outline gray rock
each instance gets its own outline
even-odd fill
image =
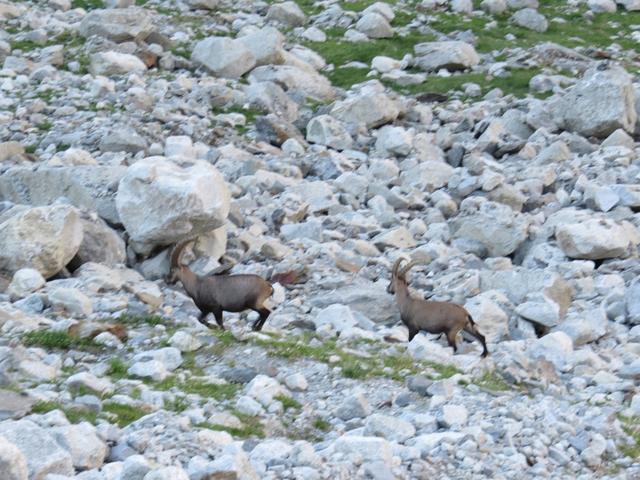
[[[14,300],[23,298],[43,287],[47,283],[38,270],[31,268],[25,268],[16,271],[13,276],[10,284],[7,289],[10,298]]]
[[[74,475],[74,470],[71,455],[59,445],[48,431],[27,420],[7,421],[0,423],[0,437],[4,437],[8,441],[17,447],[26,460],[28,469],[29,479],[36,480],[44,480],[48,474],[57,474],[70,476]]]
[[[141,455],[131,455],[124,460],[121,473],[117,480],[143,480],[145,476],[151,469],[149,463],[145,457]]]
[[[284,381],[287,388],[294,391],[305,391],[308,387],[308,383],[306,377],[301,373],[295,373],[285,377]]]
[[[154,27],[147,9],[131,7],[123,9],[91,10],[81,21],[78,30],[80,34],[85,37],[89,37],[93,35],[97,35],[118,43],[133,40],[144,41],[152,32]]]
[[[113,51],[99,52],[92,55],[89,70],[94,75],[110,76],[115,75],[125,75],[131,73],[142,73],[146,71],[147,67],[137,56]]]
[[[400,111],[397,104],[388,95],[378,92],[365,92],[362,94],[350,97],[335,103],[332,108],[330,114],[345,123],[349,123],[359,125],[363,124],[368,128],[374,128],[393,121],[398,117]]]
[[[319,220],[311,219],[305,222],[281,225],[280,233],[285,240],[290,241],[296,239],[301,239],[305,238],[320,241],[322,240],[322,233],[323,231],[322,224]]]
[[[606,312],[603,305],[594,307],[586,303],[579,302],[575,302],[574,306],[569,311],[566,318],[555,330],[565,332],[572,340],[574,345],[578,346],[595,341],[602,337],[607,333],[608,321]]]
[[[326,114],[313,117],[309,122],[306,129],[306,140],[311,143],[315,143],[333,148],[337,150],[344,150],[352,147],[354,141],[339,120],[337,120],[331,116]]]
[[[558,369],[563,368],[568,361],[570,355],[573,351],[573,343],[571,339],[566,333],[559,331],[555,331],[536,340],[529,348],[529,354],[532,359],[536,359],[541,358],[550,362]]]
[[[275,397],[282,396],[289,397],[291,396],[287,389],[280,384],[277,380],[265,375],[260,374],[253,378],[245,388],[245,393],[256,400],[265,407],[269,407],[274,401]]]
[[[629,132],[633,132],[637,117],[635,109],[635,94],[629,74],[622,67],[611,67],[604,69],[593,68],[586,71],[583,77],[562,99],[557,112],[561,116],[558,120],[564,124],[567,129],[585,136],[593,136],[605,138],[619,128]]]
[[[391,464],[392,454],[391,444],[387,440],[377,437],[349,435],[344,435],[335,441],[333,447],[336,452],[340,452],[344,455],[355,455],[367,461],[381,461],[388,465]]]
[[[542,33],[546,31],[548,27],[548,23],[545,17],[532,8],[525,8],[518,11],[512,16],[512,19],[516,25],[520,26],[527,29]]]
[[[614,13],[617,9],[616,2],[612,0],[588,0],[587,5],[589,9],[595,13]]]
[[[0,422],[9,419],[18,419],[24,416],[28,413],[36,400],[26,394],[19,393],[9,390],[4,390],[0,389]],[[6,360],[3,358],[0,363],[6,363]]]
[[[131,165],[120,183],[116,199],[116,206],[120,217],[132,240],[141,244],[154,245],[166,245],[187,237],[205,233],[224,225],[229,209],[230,194],[222,176],[216,168],[203,161],[196,161],[183,168],[161,157],[151,157]],[[145,209],[138,208],[141,202],[145,204]]]
[[[146,150],[148,146],[146,140],[133,130],[129,128],[124,129],[116,129],[103,136],[100,142],[99,147],[102,152],[125,152],[134,154]]]
[[[28,480],[28,471],[26,458],[20,450],[12,443],[0,435],[0,473],[3,479],[4,480]]]
[[[73,288],[59,287],[48,294],[48,299],[55,312],[65,313],[73,317],[85,317],[89,315],[93,312],[93,308],[91,299],[81,292],[79,289]]]
[[[390,38],[394,36],[394,31],[389,22],[383,15],[374,12],[363,14],[356,24],[356,29],[370,38],[378,39],[379,38]]]
[[[192,352],[198,350],[202,346],[202,342],[201,342],[195,337],[184,331],[178,331],[169,340],[171,345],[176,348],[182,352]]]
[[[110,380],[106,378],[100,378],[88,372],[80,372],[70,376],[65,383],[70,391],[90,390],[101,396],[113,393],[114,387]]]
[[[239,450],[217,457],[206,469],[214,480],[216,478],[225,479],[259,480],[260,478],[251,464],[245,453]]]
[[[221,377],[229,382],[234,383],[246,384],[250,382],[256,377],[258,373],[257,370],[251,367],[233,367],[231,368],[227,368],[221,371]]]
[[[108,451],[106,443],[97,435],[96,428],[87,422],[84,422],[77,425],[72,425],[53,428],[51,432],[58,444],[67,450],[71,455],[74,467],[81,470],[97,468],[100,468],[104,462]]]
[[[82,241],[83,233],[79,215],[76,209],[67,205],[54,205],[49,207],[37,207],[26,210],[12,217],[0,224],[0,270],[12,273],[24,268],[32,268],[39,271],[46,278],[53,276],[65,267],[76,254]]]
[[[519,10],[525,8],[537,9],[539,6],[539,0],[507,0],[507,4],[509,9],[514,10]]]
[[[238,78],[245,74],[256,66],[256,58],[249,48],[240,40],[223,37],[209,37],[198,42],[195,46],[190,59],[195,63],[202,66],[214,75],[226,78]]]
[[[430,396],[429,389],[432,385],[433,381],[421,375],[413,375],[408,378],[407,385],[409,390],[417,393],[423,396]]]
[[[22,203],[35,206],[49,206],[60,197],[65,197],[76,207],[92,212],[97,212],[100,217],[115,225],[121,224],[115,206],[115,196],[118,183],[126,171],[126,167],[116,166],[81,166],[79,167],[61,167],[51,168],[41,167],[36,170],[29,168],[13,168],[0,175],[0,197],[16,203]]]
[[[288,1],[281,3],[272,4],[267,12],[266,19],[275,21],[291,27],[302,26],[308,21],[304,13],[298,5],[298,4],[293,1]]]
[[[505,0],[483,0],[480,5],[481,9],[486,12],[493,15],[498,15],[504,13],[507,9],[507,4]]]
[[[322,75],[308,68],[304,69],[296,66],[288,65],[271,65],[257,67],[250,73],[249,78],[250,83],[267,81],[276,83],[282,87],[286,91],[299,91],[316,100],[323,101],[332,100],[335,96],[335,91],[328,79]]]
[[[469,197],[461,202],[459,215],[450,222],[454,238],[468,238],[482,243],[487,249],[489,256],[496,257],[509,255],[515,251],[524,241],[527,237],[529,225],[528,219],[523,215],[515,212],[506,205],[493,202],[477,197]]]
[[[453,12],[464,13],[472,13],[474,8],[472,0],[452,0],[450,7]]]
[[[76,269],[81,265],[88,262],[93,262],[102,264],[108,266],[113,266],[126,263],[126,246],[124,240],[103,220],[95,216],[82,215],[81,220],[83,231],[83,238],[77,253],[70,263],[70,268]]]
[[[441,414],[439,417],[439,422],[447,429],[464,427],[466,425],[468,418],[468,413],[466,408],[462,405],[447,404],[449,405],[443,405]]]
[[[415,65],[422,70],[427,71],[436,71],[443,68],[449,70],[462,70],[479,64],[479,58],[473,46],[465,42],[459,41],[443,41],[441,42],[429,42],[417,44],[414,48],[415,54]]]
[[[345,398],[335,411],[335,415],[342,420],[345,421],[351,420],[357,418],[363,418],[369,416],[371,412],[371,408],[366,398],[362,393],[358,393]]]
[[[570,258],[599,260],[598,259],[614,258],[626,255],[629,251],[640,243],[640,236],[636,228],[628,222],[624,221],[619,223],[607,218],[592,218],[576,223],[558,225],[555,230],[555,236],[562,251]]]
[[[265,110],[281,117],[286,121],[293,122],[298,118],[298,107],[296,103],[291,100],[280,86],[272,82],[259,82],[252,83],[246,87],[245,93],[247,94],[247,99],[250,104],[261,110]]]
[[[379,436],[389,440],[401,443],[414,436],[416,431],[414,426],[410,423],[399,418],[380,414],[372,414],[365,420],[364,436]]]
[[[189,480],[189,477],[186,471],[180,467],[176,466],[168,466],[166,467],[161,467],[155,470],[151,471],[145,475],[144,480]]]
[[[283,64],[286,60],[286,53],[283,47],[285,38],[279,30],[273,27],[265,27],[250,34],[239,37],[238,40],[246,46],[255,58],[256,66],[274,64]]]

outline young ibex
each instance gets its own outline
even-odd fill
[[[431,333],[445,333],[449,344],[457,352],[456,338],[461,329],[476,338],[483,346],[482,357],[486,357],[488,353],[484,336],[478,332],[476,325],[468,312],[459,305],[447,302],[430,301],[411,297],[405,276],[415,262],[409,262],[404,268],[400,269],[400,265],[403,259],[399,258],[393,266],[391,281],[387,288],[388,292],[396,295],[396,300],[400,309],[402,322],[409,328],[409,342],[421,330]]]
[[[253,325],[253,331],[260,331],[271,311],[263,304],[273,293],[273,288],[270,283],[258,275],[246,274],[227,275],[229,268],[222,268],[215,274],[207,276],[200,276],[195,273],[187,266],[180,264],[180,258],[183,250],[193,239],[189,239],[179,243],[175,247],[171,255],[170,273],[167,279],[168,283],[175,283],[177,279],[181,281],[186,292],[192,299],[200,311],[199,321],[210,329],[211,325],[205,318],[212,312],[219,327],[224,330],[223,319],[223,311],[240,312],[250,309],[259,313],[260,317]]]

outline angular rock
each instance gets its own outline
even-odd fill
[[[416,431],[415,427],[410,423],[397,417],[393,417],[376,413],[369,416],[366,420],[363,434],[367,436],[379,436],[389,440],[401,443],[414,436]]]
[[[285,2],[271,5],[267,12],[266,19],[275,21],[291,27],[303,26],[307,20],[305,14],[298,5],[298,4],[293,1],[285,1]]]
[[[107,455],[108,451],[106,443],[97,434],[96,427],[86,422],[78,424],[53,428],[51,432],[58,444],[67,450],[71,455],[74,467],[81,470],[97,468],[101,467]]]
[[[541,358],[550,362],[559,370],[568,362],[570,354],[573,352],[573,343],[570,337],[565,332],[557,331],[544,336],[533,343],[529,348],[529,356],[534,359]]]
[[[342,124],[337,120],[331,116],[326,114],[313,117],[307,125],[306,132],[306,140],[311,143],[315,143],[333,148],[337,150],[344,150],[350,148],[353,144],[353,140]]]
[[[124,75],[130,73],[142,73],[146,71],[147,67],[137,56],[112,51],[94,53],[91,57],[91,63],[89,69],[91,74],[96,75],[108,76],[117,75]]]
[[[26,297],[27,295],[40,289],[47,283],[38,270],[30,268],[25,268],[16,271],[7,290],[10,297],[14,300]]]
[[[8,441],[17,447],[26,460],[28,469],[28,479],[33,480],[44,480],[48,474],[57,474],[70,476],[74,475],[74,470],[71,455],[59,445],[50,433],[45,429],[28,420],[8,421],[0,423],[0,437],[4,437]]]
[[[343,421],[348,421],[355,418],[363,418],[369,416],[371,412],[371,408],[364,394],[358,393],[345,398],[335,411],[335,415]]]
[[[286,59],[285,51],[283,47],[285,38],[279,30],[273,27],[265,27],[257,31],[238,38],[249,50],[254,57],[256,66],[281,64],[285,63]]]
[[[607,218],[592,218],[577,223],[558,225],[555,230],[555,236],[562,251],[570,258],[597,260],[625,256],[629,251],[640,243],[640,235],[633,225],[625,221],[619,223]]]
[[[100,36],[117,43],[135,40],[141,41],[146,39],[152,32],[154,27],[147,9],[134,7],[122,9],[92,10],[81,21],[78,31],[82,36],[87,37],[94,35]]]
[[[196,161],[183,168],[160,157],[151,157],[131,165],[120,183],[116,199],[116,206],[120,217],[132,240],[141,244],[162,245],[171,244],[185,237],[205,233],[223,225],[229,212],[230,194],[222,176],[216,168],[203,161]],[[145,209],[139,209],[141,203],[145,205]]]
[[[629,75],[622,67],[611,67],[603,69],[593,68],[586,71],[582,79],[564,95],[557,111],[561,116],[560,120],[567,129],[578,133],[584,136],[593,136],[604,138],[618,129],[623,129],[629,133],[633,132],[637,117],[635,106],[635,92]]]
[[[99,147],[102,152],[125,152],[134,154],[146,150],[148,146],[146,140],[133,130],[129,128],[125,128],[123,129],[116,129],[103,136],[99,144]]]
[[[545,32],[548,27],[548,23],[545,17],[532,8],[525,8],[516,12],[512,17],[512,19],[516,25],[541,33]]]
[[[233,39],[225,37],[209,37],[198,42],[194,48],[190,59],[195,63],[202,66],[214,75],[225,78],[239,78],[256,66],[256,58],[249,48],[239,39]]]
[[[334,451],[340,452],[344,455],[354,454],[366,461],[381,461],[387,464],[391,464],[392,452],[391,445],[387,440],[377,437],[355,436],[345,435],[338,438],[334,443]]]
[[[394,31],[389,22],[384,16],[378,13],[372,12],[363,15],[356,24],[356,28],[359,32],[364,33],[367,37],[376,39],[381,38],[390,38],[394,36]]]
[[[289,397],[291,396],[287,389],[282,386],[278,381],[265,375],[259,374],[245,387],[245,393],[256,400],[265,407],[267,407],[272,404],[277,396],[282,396]]]
[[[348,98],[335,103],[331,110],[330,115],[345,123],[349,123],[359,125],[363,124],[368,128],[374,128],[393,121],[398,117],[400,111],[396,102],[384,93],[366,92],[366,93]]]
[[[304,69],[296,66],[288,65],[270,65],[258,67],[251,71],[249,78],[250,83],[270,81],[275,83],[282,87],[285,91],[298,91],[302,92],[307,96],[319,101],[323,101],[332,100],[335,96],[335,91],[330,82],[326,77],[310,69]]]
[[[78,251],[70,263],[70,268],[75,269],[88,262],[93,262],[108,266],[113,266],[126,263],[126,246],[124,240],[103,220],[95,216],[82,215],[81,220],[83,231],[83,238]]]
[[[92,300],[84,294],[79,289],[73,288],[59,287],[48,294],[49,301],[54,311],[65,313],[73,317],[85,317],[89,315],[93,312]]]
[[[54,205],[49,207],[34,207],[19,213],[0,224],[0,270],[13,273],[23,268],[32,268],[40,272],[44,278],[48,278],[56,274],[70,262],[79,249],[83,236],[82,226],[78,212],[75,208],[67,205]]]
[[[415,65],[422,70],[427,72],[439,70],[443,68],[451,71],[467,69],[478,64],[480,60],[473,46],[465,42],[459,41],[443,41],[441,42],[429,42],[417,44],[414,48],[415,54]]]
[[[480,242],[488,250],[488,256],[495,257],[505,256],[514,252],[527,237],[529,222],[525,216],[515,212],[506,205],[484,200],[478,197],[468,197],[460,203],[460,214],[450,222],[454,238],[468,238]]]
[[[20,450],[12,443],[0,435],[0,475],[3,480],[28,480],[28,471],[26,458]]]

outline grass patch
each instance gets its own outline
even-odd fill
[[[166,325],[168,322],[168,320],[158,315],[137,315],[123,314],[115,319],[115,322],[132,327],[138,327],[146,325],[154,327],[158,325]]]
[[[238,428],[204,422],[196,425],[198,427],[218,431],[225,431],[234,437],[241,438],[247,438],[251,437],[258,438],[265,438],[264,427],[258,418],[240,412],[232,408],[231,413],[239,419],[242,423],[244,427]]]
[[[52,129],[53,127],[53,123],[47,120],[45,120],[45,121],[36,125],[37,128],[42,131],[48,131]]]
[[[297,401],[291,397],[288,397],[284,395],[278,395],[273,398],[277,400],[283,405],[285,411],[292,409],[298,410],[302,408],[302,405]]]
[[[330,430],[331,426],[331,424],[326,420],[321,418],[317,418],[312,422],[313,427],[317,429],[322,431],[326,431]]]
[[[235,384],[215,384],[195,379],[190,379],[181,383],[173,376],[160,382],[150,384],[156,389],[166,391],[175,388],[187,394],[196,394],[204,398],[212,398],[218,400],[227,400],[233,398],[241,387]]]
[[[25,52],[27,52],[42,48],[47,44],[37,42],[30,40],[15,40],[10,43],[12,50],[19,50]]]
[[[129,366],[119,357],[114,357],[109,362],[109,370],[107,371],[107,375],[116,380],[123,379],[128,377],[128,370]]]
[[[212,354],[216,356],[220,356],[229,348],[238,343],[238,342],[231,331],[227,330],[214,329],[210,333],[218,340],[209,350]]]
[[[640,458],[640,416],[628,417],[620,415],[619,420],[621,421],[623,430],[634,439],[635,445],[624,445],[619,447],[621,452],[625,455],[636,460]]]
[[[483,375],[473,380],[474,384],[484,389],[494,392],[498,392],[511,390],[512,388],[497,372],[493,371],[485,371]]]
[[[25,152],[29,154],[34,154],[36,151],[38,147],[37,145],[33,144],[31,145],[27,145],[25,148]]]
[[[45,414],[55,410],[61,410],[65,415],[69,422],[73,424],[77,424],[85,421],[95,425],[97,418],[97,413],[90,410],[72,407],[65,407],[58,402],[52,401],[41,401],[33,405],[31,412],[37,414]]]
[[[340,365],[343,376],[354,379],[364,379],[374,377],[385,377],[399,381],[403,381],[406,375],[422,373],[426,370],[430,370],[435,373],[434,378],[447,378],[460,372],[456,367],[432,362],[419,362],[405,355],[387,355],[378,353],[371,356],[360,356],[340,349],[335,340],[329,340],[318,346],[309,345],[310,336],[302,336],[300,342],[292,339],[259,340],[255,342],[266,349],[270,355],[277,356],[291,360],[302,358],[308,358],[328,364],[331,357],[336,357],[340,360],[335,364]]]
[[[186,400],[186,399],[181,397],[175,396],[173,400],[169,401],[164,400],[164,408],[171,411],[179,413],[183,412],[189,408],[190,404]]]
[[[25,333],[22,337],[22,341],[25,346],[34,346],[51,349],[60,349],[64,350],[75,349],[81,350],[85,349],[100,348],[100,346],[91,339],[83,339],[71,336],[67,332],[55,331],[34,331]]]
[[[129,405],[113,402],[108,402],[103,405],[103,412],[109,413],[117,417],[116,424],[121,428],[122,428],[136,421],[150,412],[140,407]]]
[[[81,8],[86,10],[99,9],[104,8],[104,2],[101,0],[72,0],[71,5],[72,3],[72,8]]]

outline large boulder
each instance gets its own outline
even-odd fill
[[[370,38],[388,38],[393,37],[394,32],[388,20],[382,15],[376,12],[372,12],[363,15],[356,24],[356,29]]]
[[[288,92],[294,92],[298,91],[315,100],[322,101],[332,100],[335,96],[335,91],[330,82],[327,78],[310,68],[304,69],[297,66],[287,65],[267,65],[257,67],[250,73],[249,78],[250,83],[261,82],[274,82]]]
[[[70,268],[74,269],[87,262],[94,262],[109,266],[125,263],[126,257],[126,246],[124,241],[105,221],[94,215],[82,215],[81,221],[84,233],[82,242],[77,253],[70,264]]]
[[[77,425],[72,425],[57,427],[51,431],[58,444],[68,451],[71,455],[74,467],[80,470],[92,469],[101,467],[106,457],[108,450],[106,443],[98,435],[95,427],[87,422],[84,422]]]
[[[593,68],[586,71],[583,77],[562,99],[556,111],[558,116],[559,123],[563,123],[567,130],[573,131],[585,136],[593,136],[605,138],[618,129],[623,129],[630,133],[634,131],[637,116],[635,108],[635,93],[630,75],[622,67],[611,67],[609,68]]]
[[[597,260],[626,256],[640,241],[640,235],[636,227],[627,221],[617,222],[608,218],[591,218],[580,222],[558,225],[555,230],[555,236],[562,251],[570,258]]]
[[[120,166],[75,166],[77,167],[41,168],[36,169],[21,167],[12,168],[0,175],[0,198],[14,202],[36,206],[45,206],[51,204],[62,195],[75,206],[84,210],[97,212],[100,217],[115,225],[121,224],[115,206],[115,196],[118,183],[126,171],[126,167]]]
[[[214,75],[226,78],[238,78],[245,74],[256,66],[256,58],[249,48],[240,39],[233,39],[226,37],[209,37],[198,42],[195,46],[192,52],[191,59],[197,64],[202,66]]]
[[[154,27],[147,9],[132,7],[123,9],[107,9],[103,10],[99,9],[91,11],[84,17],[80,23],[78,31],[83,37],[89,37],[93,35],[97,35],[118,43],[128,41],[136,40],[140,41],[146,39],[152,32]]]
[[[369,129],[377,127],[393,121],[397,118],[400,112],[397,102],[384,93],[373,89],[369,90],[365,90],[360,93],[356,94],[334,104],[330,112],[332,116],[347,124],[364,125]]]
[[[23,268],[32,268],[39,271],[45,278],[49,278],[62,270],[77,253],[83,238],[83,231],[79,213],[74,207],[67,205],[54,205],[47,207],[37,207],[28,209],[11,217],[0,225],[0,270],[13,273]]]
[[[327,146],[339,150],[349,149],[353,144],[353,140],[340,121],[327,114],[314,117],[309,122],[306,129],[306,138],[309,142]]]
[[[29,480],[43,480],[50,474],[73,476],[74,470],[71,455],[58,444],[48,431],[27,420],[7,421],[0,423],[0,437],[3,437],[17,448],[27,461],[28,475]]]
[[[443,68],[450,70],[462,70],[469,68],[478,64],[480,60],[473,46],[463,41],[443,41],[441,42],[427,42],[418,44],[414,46],[415,56],[415,65],[419,68],[425,71],[436,71]]]
[[[187,236],[193,236],[211,231],[223,225],[228,215],[230,203],[230,193],[222,176],[218,170],[207,162],[199,161],[192,162],[182,167],[161,157],[149,157],[130,166],[120,183],[116,199],[116,206],[122,222],[133,241],[140,244],[153,245],[165,245],[173,243]]]
[[[515,212],[509,207],[503,204],[489,201],[479,197],[470,197],[461,202],[459,215],[449,223],[454,237],[474,240],[483,245],[490,257],[506,256],[511,254],[524,242],[528,234],[529,221],[524,215]]]
[[[25,457],[19,449],[12,443],[0,435],[0,477],[4,480],[28,480],[28,472],[27,463]]]

